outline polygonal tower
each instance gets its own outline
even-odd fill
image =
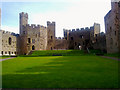
[[[20,35],[24,33],[23,28],[24,25],[25,27],[27,23],[28,25],[28,14],[23,12],[19,14],[20,22]]]

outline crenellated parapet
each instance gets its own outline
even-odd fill
[[[84,28],[78,28],[70,30],[71,29],[67,30],[69,29],[63,29],[64,32],[74,32],[86,30],[92,30],[94,28],[92,27],[88,28],[90,27],[86,27]]]
[[[32,29],[37,28],[41,28],[46,29],[48,28],[42,25],[41,25],[37,24],[39,25],[33,24],[28,24],[27,23],[26,28],[34,28]]]
[[[53,22],[47,21],[47,26],[55,26],[55,22]]]
[[[21,13],[20,14],[20,18],[24,17],[28,19],[28,13],[23,12]]]
[[[5,34],[9,34],[15,36],[19,36],[19,34],[16,34],[16,33],[3,30],[0,30],[0,32],[4,35]]]

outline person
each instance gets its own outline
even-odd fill
[[[79,46],[80,51],[82,48],[82,46]]]

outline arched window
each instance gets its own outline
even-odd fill
[[[33,50],[35,50],[35,46],[33,44],[32,49]]]
[[[12,40],[10,36],[8,40],[9,45],[11,45]]]
[[[52,35],[51,38],[52,39],[53,39]]]

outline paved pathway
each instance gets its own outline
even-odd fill
[[[10,58],[0,59],[0,61],[9,60],[7,59],[17,58],[15,57],[8,57]]]
[[[120,61],[120,58],[110,57],[106,56],[102,56],[100,57],[111,59]]]

